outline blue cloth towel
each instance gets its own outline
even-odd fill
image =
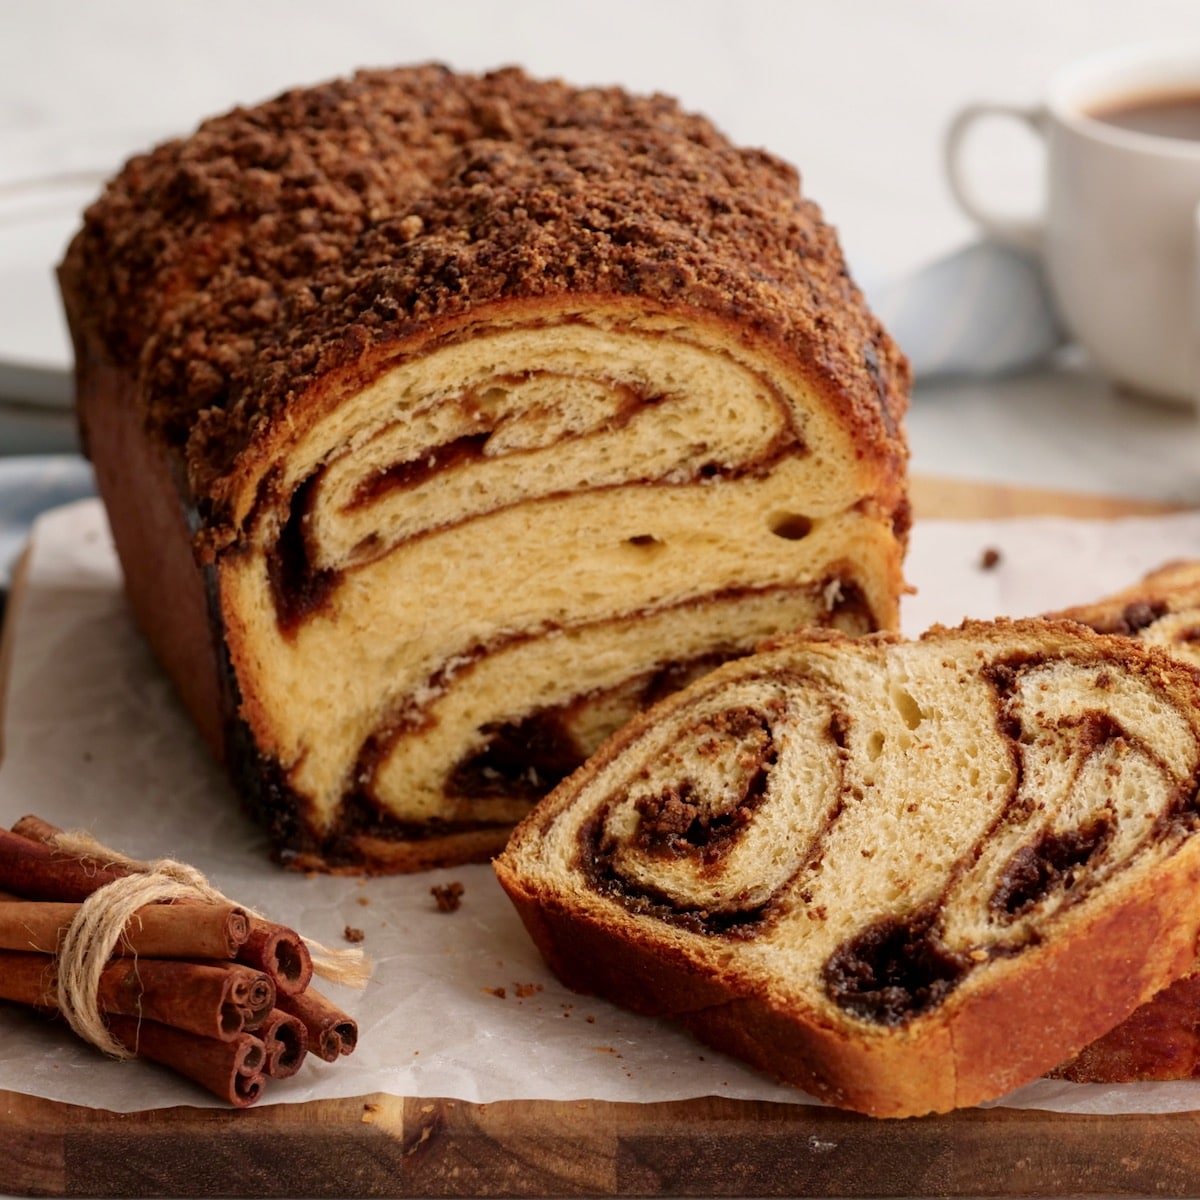
[[[77,455],[49,455],[0,458],[0,589],[10,586],[13,568],[23,548],[34,520],[42,511],[94,495],[96,490],[91,465]]]
[[[1030,368],[1047,359],[1067,338],[1054,306],[1040,260],[1036,255],[987,239],[965,247],[895,281],[864,287],[871,306],[908,356],[919,380],[940,376],[994,376]]]

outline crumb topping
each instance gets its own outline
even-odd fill
[[[903,460],[899,423],[906,401],[908,367],[851,282],[833,232],[801,192],[795,170],[765,151],[733,147],[706,119],[683,112],[671,98],[534,80],[512,68],[474,77],[430,66],[360,73],[205,121],[191,137],[169,142],[131,160],[90,208],[59,272],[72,325],[111,361],[137,373],[137,401],[150,428],[185,458],[190,489],[208,526],[220,523],[222,500],[243,450],[330,372],[382,369],[380,351],[488,302],[577,296],[639,296],[725,316],[785,345],[842,398],[848,417],[883,454]]]

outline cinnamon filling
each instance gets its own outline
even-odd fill
[[[778,756],[768,716],[745,707],[716,714],[695,730],[700,757],[723,760],[739,772],[741,783],[734,793],[716,802],[704,795],[700,784],[687,779],[636,798],[633,803],[639,822],[630,842],[623,844],[608,829],[613,810],[628,800],[628,791],[612,799],[579,831],[578,864],[592,887],[638,915],[648,915],[691,932],[742,939],[754,938],[777,908],[776,896],[762,903],[746,906],[730,905],[723,908],[683,906],[652,886],[632,879],[618,866],[618,853],[631,846],[646,856],[690,860],[700,872],[714,869],[732,849],[764,800]]]
[[[824,985],[833,1001],[848,1012],[879,1024],[897,1025],[940,1004],[962,979],[968,968],[967,958],[950,951],[938,941],[936,930],[937,906],[900,918],[886,918],[875,922],[831,954],[823,970]]]
[[[1085,866],[1108,845],[1115,828],[1110,817],[1100,815],[1076,830],[1046,831],[1031,845],[1018,850],[1005,868],[988,903],[991,910],[1002,920],[1013,920],[1028,911],[1055,889],[1062,888],[1069,891],[1075,884],[1075,871]]]
[[[446,782],[446,794],[455,797],[507,796],[535,802],[580,766],[587,754],[573,738],[560,711],[546,708],[518,721],[488,723],[480,729],[489,738],[484,749],[459,762],[451,771]]]
[[[430,449],[415,459],[396,463],[368,477],[360,483],[347,507],[351,509],[369,505],[388,493],[417,487],[441,471],[452,469],[477,461],[484,456],[484,449],[493,432],[489,431],[463,436],[442,445]]]
[[[724,857],[765,798],[769,777],[779,755],[764,717],[746,708],[723,712],[709,723],[706,736],[697,749],[701,757],[715,758],[727,742],[737,742],[740,767],[744,770],[742,793],[715,806],[704,797],[701,786],[689,779],[674,782],[655,794],[639,797],[634,805],[640,818],[633,845],[651,856],[690,857],[708,865]]]
[[[582,746],[572,731],[572,718],[589,704],[642,682],[630,701],[631,708],[642,710],[722,663],[751,652],[746,648],[714,652],[667,664],[654,671],[633,676],[627,683],[599,692],[585,694],[561,705],[539,709],[515,721],[486,723],[479,731],[488,737],[484,748],[461,760],[447,776],[446,795],[457,798],[504,796],[536,802],[582,765],[595,747]]]
[[[307,618],[326,604],[340,577],[340,572],[313,566],[313,556],[307,533],[307,525],[322,472],[318,469],[297,487],[290,500],[287,519],[272,550],[267,557],[267,566],[279,627],[286,633],[292,632]]]

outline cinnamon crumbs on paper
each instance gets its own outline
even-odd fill
[[[452,881],[443,885],[435,885],[431,887],[430,891],[434,898],[439,912],[446,913],[452,913],[460,909],[464,888],[459,881]]]
[[[979,564],[980,568],[985,571],[990,571],[998,566],[1002,560],[1001,552],[996,547],[986,547],[982,553]]]
[[[365,937],[365,932],[360,928],[347,924],[344,929],[343,934],[344,940],[350,943],[357,944],[363,942]]]

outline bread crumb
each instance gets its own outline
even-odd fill
[[[370,897],[363,895],[356,898],[356,903],[361,906],[365,907],[370,905]]]
[[[365,935],[364,931],[360,928],[346,925],[343,932],[343,936],[346,941],[355,944],[363,942]]]
[[[503,986],[493,987],[495,988],[484,987],[482,991],[495,997],[502,1000],[507,998],[507,989]]]
[[[587,1023],[591,1024],[595,1024],[595,1018],[592,1014],[585,1017]]]
[[[517,983],[514,988],[516,996],[521,999],[527,998],[543,990],[543,985],[536,983]]]
[[[979,563],[980,569],[987,571],[994,569],[1001,563],[1002,559],[1001,552],[995,547],[988,547],[983,550]]]
[[[439,912],[452,913],[459,909],[464,891],[463,885],[458,880],[442,885],[431,886],[430,891],[434,898]]]

